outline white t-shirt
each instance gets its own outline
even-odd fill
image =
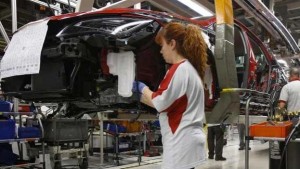
[[[202,82],[196,71],[189,61],[186,60],[180,63],[172,65],[160,85],[158,90],[152,94],[152,101],[155,107],[160,113],[159,118],[161,129],[163,148],[163,160],[162,169],[189,169],[197,166],[205,160],[206,156],[205,143],[207,139],[202,126],[205,118],[204,109],[204,94]]]
[[[284,101],[285,103],[286,101],[287,107],[288,112],[300,112],[300,82],[299,80],[295,80],[290,82],[283,87],[280,94],[279,101]]]

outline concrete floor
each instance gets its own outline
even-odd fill
[[[239,146],[237,145],[239,144],[237,134],[234,134],[232,137],[228,139],[228,144],[224,147],[223,151],[223,156],[227,158],[227,161],[217,161],[208,159],[202,164],[195,169],[245,169],[245,151],[238,150]],[[102,166],[99,165],[99,155],[90,156],[89,161],[89,168],[94,169],[104,168],[115,169],[130,169],[128,168],[136,169],[161,169],[161,156],[155,157],[142,157],[142,161],[140,167],[137,162],[137,157],[130,157],[120,161],[121,166],[116,166],[111,163],[109,165],[108,163]],[[253,149],[249,151],[250,153],[249,169],[269,169],[268,158],[268,152],[269,144],[268,142],[264,143],[260,141],[251,141],[249,146]]]

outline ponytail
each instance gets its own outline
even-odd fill
[[[186,35],[182,45],[185,52],[185,55],[184,55],[191,63],[197,71],[202,80],[204,79],[205,71],[207,64],[207,52],[206,54],[207,49],[207,45],[205,42],[200,29],[197,26],[190,24],[186,26]]]
[[[207,56],[206,49],[207,51],[207,46],[202,35],[200,28],[195,25],[190,24],[188,25],[187,26],[181,23],[177,22],[171,22],[167,24],[166,24],[163,29],[159,31],[155,39],[158,44],[161,44],[161,41],[163,37],[167,42],[168,44],[173,38],[176,42],[176,49],[178,53],[184,57],[189,60],[189,61],[197,71],[199,75],[202,80],[204,79],[205,69],[207,65]]]

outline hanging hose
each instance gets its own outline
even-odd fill
[[[142,109],[141,102],[141,96],[143,95],[138,92],[138,94],[136,96],[138,101],[137,104],[137,116],[131,119],[130,118],[130,122],[138,121],[136,120],[139,118],[141,114],[141,107]],[[135,72],[135,76],[137,77],[137,69],[138,71],[137,66],[137,65],[136,63]],[[137,90],[139,86],[138,87],[138,83],[135,83],[136,87]],[[136,82],[137,80],[137,78],[135,78]]]

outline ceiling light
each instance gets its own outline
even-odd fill
[[[192,0],[177,0],[181,3],[185,5],[196,12],[202,15],[203,16],[213,16],[213,13],[205,7],[202,5]]]

